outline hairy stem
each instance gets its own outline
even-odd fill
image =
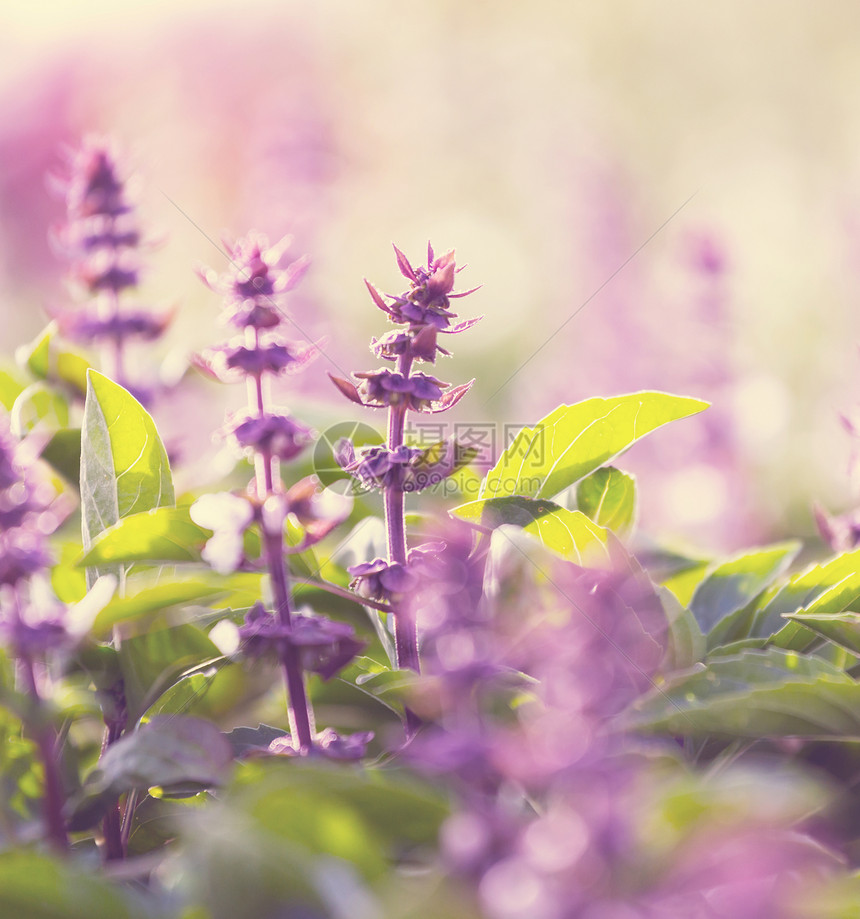
[[[48,720],[37,684],[34,662],[28,654],[22,654],[19,659],[21,663],[28,690],[33,706],[33,719],[31,725],[44,771],[44,788],[43,811],[46,835],[52,846],[60,852],[65,853],[69,851],[69,842],[63,816],[64,798],[59,772],[56,732]]]
[[[299,649],[284,641],[278,650],[287,691],[287,706],[291,737],[298,742],[300,751],[307,754],[312,748],[314,725],[313,714],[309,703]],[[282,525],[274,532],[269,532],[264,519],[262,526],[262,543],[271,582],[276,616],[283,626],[290,627],[292,619],[289,579],[285,558]],[[261,502],[275,493],[274,458],[269,450],[260,450],[255,458],[256,483],[258,498]],[[266,409],[266,395],[261,376],[248,380],[249,400],[260,418],[264,417]],[[256,347],[260,347],[259,330],[249,330]]]
[[[389,563],[406,564],[407,552],[405,521],[405,496],[401,487],[387,487],[384,494],[384,507],[389,557]],[[420,672],[416,624],[411,611],[404,604],[400,604],[395,612],[394,625],[396,664],[398,668]],[[405,405],[399,404],[389,407],[388,448],[394,451],[403,444],[404,429],[407,410]],[[408,352],[399,357],[397,371],[405,376],[409,375],[413,359]]]

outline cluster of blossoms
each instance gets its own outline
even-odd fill
[[[0,637],[18,663],[26,694],[29,698],[32,733],[39,749],[44,775],[44,816],[48,837],[57,849],[66,850],[68,842],[62,811],[64,802],[59,771],[56,733],[48,720],[39,714],[42,704],[41,678],[46,659],[53,653],[69,647],[72,640],[65,623],[65,610],[42,582],[42,576],[52,562],[47,546],[47,537],[60,522],[52,508],[54,494],[51,484],[40,482],[32,466],[34,457],[25,455],[26,446],[18,443],[9,430],[6,416],[0,419]]]
[[[621,722],[630,705],[652,686],[667,645],[665,613],[647,576],[628,557],[607,570],[587,570],[553,557],[510,526],[495,532],[488,555],[469,551],[468,535],[448,533],[447,548],[437,554],[433,591],[420,598],[423,672],[410,703],[425,725],[403,754],[418,771],[453,784],[462,803],[442,827],[440,843],[449,872],[472,881],[487,919],[584,919],[591,916],[647,919],[786,916],[793,897],[803,890],[804,879],[833,869],[823,851],[771,808],[756,805],[754,783],[744,809],[737,804],[738,787],[724,793],[735,807],[714,806],[714,820],[701,819],[694,838],[679,840],[679,850],[649,851],[648,827],[661,794],[675,794],[671,770],[653,770],[654,756],[631,744]],[[682,794],[693,797],[695,784],[689,777]]]
[[[271,247],[265,235],[252,234],[227,247],[232,267],[223,276],[209,270],[202,272],[204,282],[225,299],[224,321],[240,333],[233,339],[200,355],[198,366],[222,381],[246,380],[248,395],[247,409],[229,418],[223,433],[255,464],[255,478],[245,495],[228,494],[204,496],[191,508],[194,521],[214,531],[203,556],[217,571],[228,572],[253,563],[244,556],[243,540],[245,529],[256,524],[261,531],[262,560],[271,582],[273,610],[260,603],[251,608],[239,633],[245,653],[255,658],[270,653],[281,663],[287,688],[290,734],[272,743],[270,753],[321,754],[338,759],[361,757],[370,735],[341,738],[330,730],[317,733],[306,687],[306,673],[315,673],[328,680],[335,675],[355,657],[363,646],[349,625],[293,610],[286,554],[302,550],[322,538],[349,513],[349,507],[331,507],[330,496],[322,495],[313,481],[304,480],[285,491],[280,476],[280,463],[294,459],[311,441],[311,430],[293,418],[287,409],[270,405],[270,378],[300,371],[319,352],[315,346],[288,342],[279,333],[284,317],[277,298],[297,285],[308,265],[303,258],[279,269],[286,243]],[[288,547],[284,535],[288,519],[304,533],[300,545]]]
[[[77,309],[61,312],[56,318],[63,333],[73,340],[101,347],[103,371],[125,387],[130,384],[126,356],[127,344],[132,341],[154,341],[163,334],[172,317],[170,313],[158,313],[125,304],[121,298],[138,285],[141,267],[139,251],[144,243],[127,181],[123,178],[116,157],[108,143],[91,138],[70,155],[66,176],[54,177],[55,184],[65,195],[67,213],[65,223],[55,231],[55,242],[71,263],[71,280],[82,288],[88,300]]]
[[[419,670],[415,619],[400,601],[420,577],[419,568],[438,547],[417,547],[410,552],[407,546],[404,516],[404,495],[435,485],[454,472],[467,456],[454,440],[424,450],[404,444],[404,430],[407,411],[434,413],[448,410],[466,394],[472,382],[453,387],[428,374],[412,371],[416,360],[434,364],[438,354],[449,354],[437,341],[439,333],[452,334],[463,331],[479,320],[475,318],[452,325],[451,300],[473,292],[453,292],[457,269],[453,250],[437,258],[428,244],[427,265],[415,268],[395,246],[398,267],[411,286],[399,296],[384,296],[366,281],[374,302],[398,328],[371,342],[371,351],[378,357],[395,363],[395,370],[387,368],[353,374],[354,381],[331,376],[334,383],[349,400],[368,407],[389,409],[387,444],[356,451],[350,442],[339,443],[335,456],[342,467],[365,486],[383,490],[388,546],[388,559],[379,558],[350,568],[354,590],[362,597],[389,601],[393,614],[398,667]]]

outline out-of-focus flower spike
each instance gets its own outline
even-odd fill
[[[404,253],[395,245],[392,245],[396,254],[396,258],[398,266],[402,274],[408,279],[414,282],[418,283],[418,277]]]

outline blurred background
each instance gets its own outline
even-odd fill
[[[439,252],[456,247],[463,286],[484,285],[460,304],[462,316],[484,315],[483,323],[451,341],[455,355],[436,366],[442,380],[478,380],[448,424],[531,424],[559,402],[657,388],[707,398],[714,407],[637,445],[620,465],[640,474],[641,523],[659,536],[706,549],[729,549],[793,532],[813,537],[812,501],[836,511],[854,506],[848,467],[852,445],[838,418],[860,402],[860,104],[860,8],[849,0],[692,3],[686,0],[579,2],[492,0],[294,0],[99,2],[6,3],[0,4],[0,303],[5,354],[35,334],[67,297],[63,265],[48,245],[48,231],[64,212],[44,178],[61,163],[61,148],[93,133],[114,137],[138,179],[141,214],[162,245],[152,250],[140,300],[180,307],[162,354],[186,354],[220,340],[217,298],[194,276],[194,265],[225,266],[218,240],[257,228],[272,237],[294,234],[293,254],[309,253],[314,265],[289,304],[303,337],[327,337],[326,356],[301,381],[309,400],[329,399],[324,370],[340,373],[374,367],[365,343],[386,326],[364,290],[364,276],[388,292],[402,289],[390,243],[421,263],[428,238]],[[330,397],[343,417],[372,419]]]

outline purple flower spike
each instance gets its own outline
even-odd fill
[[[417,579],[404,564],[395,562],[390,564],[380,557],[371,561],[347,568],[348,572],[353,578],[349,586],[360,596],[370,599],[389,601],[394,597],[405,594],[417,585]]]
[[[310,429],[286,415],[268,413],[260,417],[241,416],[228,424],[227,429],[241,447],[256,453],[264,452],[285,462],[295,457],[310,443],[312,436]]]
[[[309,265],[308,259],[303,257],[293,262],[286,268],[277,267],[290,239],[285,239],[272,246],[266,235],[259,233],[251,233],[233,243],[224,242],[232,265],[221,275],[210,269],[201,269],[200,276],[210,289],[224,296],[227,303],[224,317],[238,328],[270,329],[280,324],[281,316],[276,300],[277,296],[291,290],[299,283]]]
[[[352,626],[346,623],[332,621],[324,617],[299,614],[294,615],[290,624],[281,622],[266,611],[262,604],[258,602],[247,612],[244,623],[239,629],[239,636],[248,655],[256,658],[270,652],[277,654],[280,647],[285,645],[299,649],[303,670],[318,673],[324,681],[329,680],[358,655],[366,643],[356,639]]]
[[[385,368],[372,372],[356,373],[355,377],[363,381],[357,388],[363,404],[373,407],[384,407],[401,404],[416,411],[428,410],[431,405],[442,398],[444,387],[448,385],[431,376],[421,373],[417,373],[407,377],[400,373]]]
[[[319,674],[324,681],[329,680],[354,659],[365,647],[366,643],[355,638],[354,629],[348,623],[336,622],[320,616],[311,616],[298,614],[293,617],[293,626],[289,639],[291,644],[301,649],[303,669]]]

